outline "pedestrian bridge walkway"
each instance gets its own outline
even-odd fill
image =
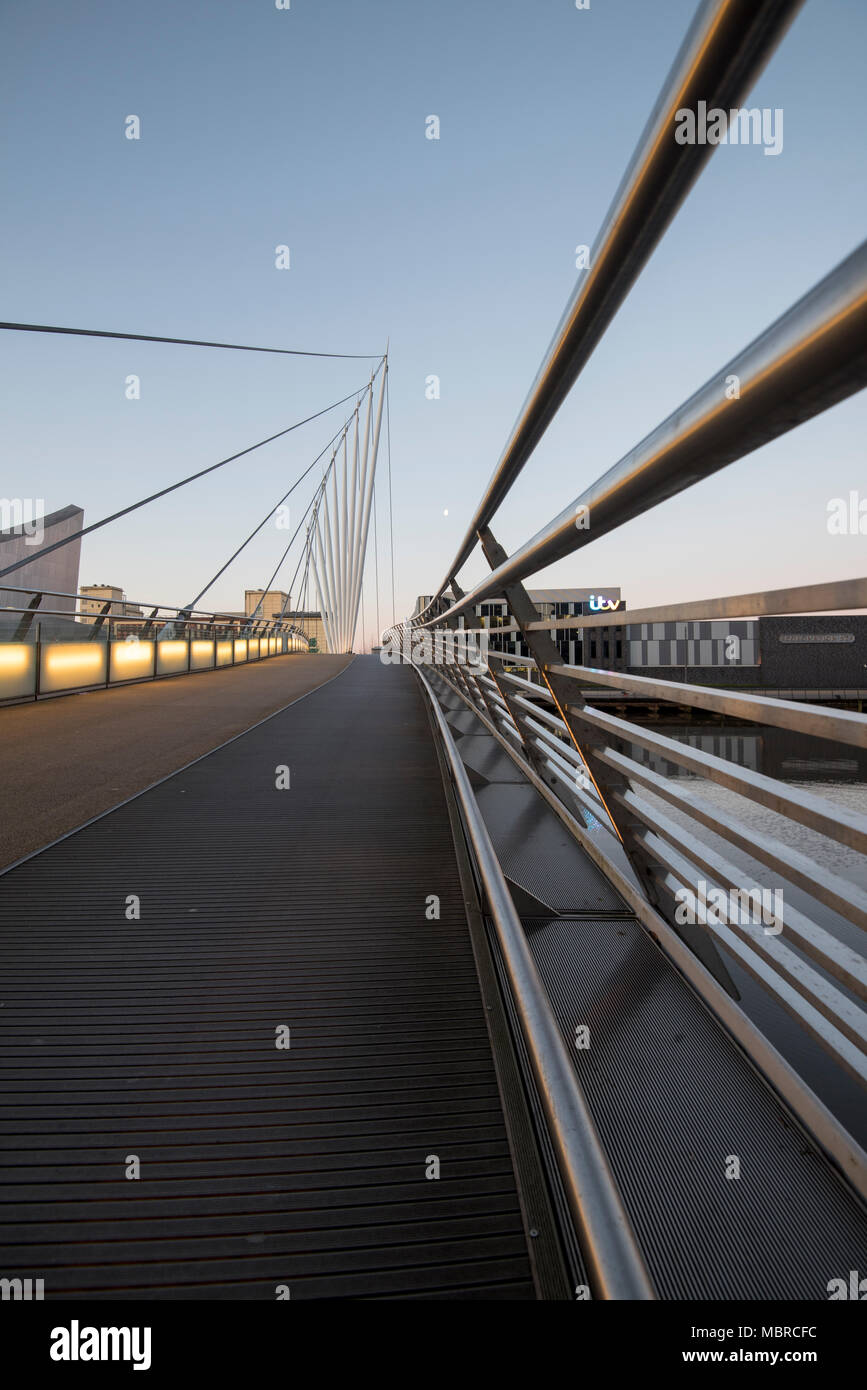
[[[434,745],[412,673],[387,670],[371,658],[356,660],[342,676],[0,879],[5,948],[3,1102],[3,1270],[44,1276],[47,1295],[271,1298],[286,1284],[293,1298],[433,1294],[533,1297],[532,1273]],[[439,919],[426,918],[426,897],[440,898]],[[289,767],[290,788],[276,789],[278,767]],[[126,903],[135,894],[141,917],[128,921]],[[132,1154],[141,1176],[127,1178]]]
[[[134,603],[133,632],[109,595],[70,652],[52,645],[52,625],[82,605],[80,594],[23,588],[26,556],[0,565],[11,634],[0,700],[31,699],[34,708],[0,710],[10,744],[4,800],[13,827],[0,880],[2,979],[0,1277],[44,1279],[46,1297],[255,1298],[826,1299],[857,1284],[867,1242],[867,958],[867,818],[861,805],[738,762],[738,738],[722,754],[631,717],[639,704],[661,704],[832,746],[832,767],[867,743],[864,711],[740,688],[641,674],[616,655],[631,625],[680,624],[686,662],[688,625],[786,615],[809,618],[867,609],[867,576],[813,582],[708,596],[710,570],[683,562],[683,596],[648,608],[542,614],[524,584],[854,396],[867,385],[867,242],[855,248],[728,358],[617,460],[590,458],[574,415],[580,467],[548,517],[548,485],[519,503],[538,528],[508,551],[492,529],[509,494],[717,147],[676,138],[680,112],[740,109],[798,8],[798,0],[708,0],[696,11],[457,552],[404,621],[397,618],[391,536],[392,627],[381,633],[374,477],[381,435],[391,465],[386,349],[365,387],[41,549],[42,558],[355,401],[339,430],[197,595],[179,606]],[[306,510],[248,616],[199,609],[204,597],[327,454]],[[372,511],[376,637],[406,665],[356,657],[325,684],[304,623],[317,620],[330,653],[351,653],[358,629]],[[264,602],[302,531],[301,553],[279,609],[264,617]],[[229,342],[122,334],[207,350],[301,352]],[[672,566],[647,540],[640,558],[650,586]],[[90,329],[4,323],[4,330],[117,337]],[[63,739],[86,708],[96,710],[89,740]],[[696,532],[714,546],[714,514],[705,492]],[[191,721],[185,691],[202,677],[200,719]],[[417,475],[417,496],[436,508],[435,478]],[[54,757],[33,733],[54,721]],[[750,910],[769,895],[771,923]]]
[[[857,1267],[867,1229],[862,1205],[579,846],[547,822],[549,808],[440,680],[438,715],[414,670],[359,657],[325,685],[0,877],[4,954],[0,1245],[5,1275],[45,1279],[46,1298],[574,1297],[574,1287],[665,1297],[824,1297],[828,1279]],[[578,1205],[537,1077],[546,1039],[522,1011],[522,987],[496,928],[473,848],[479,806],[497,849],[568,1064],[587,1128],[579,1137]],[[475,797],[463,806],[448,751],[463,744]],[[611,1257],[599,1219],[613,1210],[624,1218]],[[574,1048],[576,1022],[590,1025],[591,1048]],[[744,1178],[726,1181],[726,1158],[739,1154]],[[553,1097],[563,1119],[575,1100],[566,1091]],[[587,1183],[598,1144],[602,1170]]]

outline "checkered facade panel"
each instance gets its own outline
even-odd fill
[[[629,667],[722,667],[759,665],[759,626],[757,621],[722,621],[675,622],[629,625],[627,629],[627,660]]]

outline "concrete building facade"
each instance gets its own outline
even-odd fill
[[[32,510],[18,499],[0,499],[0,569],[24,559],[28,562],[5,581],[14,588],[0,588],[0,608],[26,607],[30,596],[14,592],[16,588],[26,589],[31,593],[46,591],[75,596],[79,588],[80,538],[72,541],[50,554],[43,553],[47,547],[81,530],[84,524],[84,512],[79,506],[71,505],[44,516],[32,516]],[[75,597],[44,599],[42,607],[75,614]]]
[[[114,617],[141,618],[143,614],[140,605],[127,603],[125,592],[119,586],[105,585],[82,585],[80,589],[79,622],[92,624],[101,613],[106,603],[111,602],[107,613]]]
[[[315,639],[318,652],[328,652],[327,638],[324,625],[320,611],[295,611],[286,613],[285,618],[292,623],[309,638]]]
[[[591,629],[558,627],[557,619],[572,619],[585,615],[622,611],[625,606],[619,586],[588,588],[529,589],[528,593],[542,619],[551,619],[550,633],[564,661],[570,664],[583,664],[586,642],[587,660],[621,669],[625,663],[625,633],[623,628],[597,628]],[[519,633],[498,633],[497,629],[510,624],[511,618],[504,598],[488,598],[475,605],[473,621],[461,619],[465,627],[482,627],[490,631],[489,644],[493,650],[512,653],[518,658],[530,654]],[[414,614],[419,613],[431,600],[431,596],[422,595],[417,598]]]
[[[287,593],[278,590],[246,589],[245,594],[245,616],[250,617],[255,613],[257,619],[271,619],[287,613],[290,606],[290,597]]]
[[[696,684],[788,690],[867,690],[867,614],[842,614],[767,617],[739,620],[713,620],[564,628],[557,626],[557,619],[624,610],[626,605],[617,586],[599,589],[535,589],[527,590],[541,617],[551,619],[550,633],[565,662]],[[492,598],[475,605],[473,619],[461,620],[464,626],[490,629],[490,648],[523,657],[530,655],[519,633],[496,633],[511,621],[505,599]],[[432,595],[422,595],[416,600],[415,615],[431,602]]]
[[[630,625],[627,629],[629,670],[637,674],[698,684],[776,689],[838,689],[857,690],[867,688],[867,617],[863,613],[766,617],[743,621]]]

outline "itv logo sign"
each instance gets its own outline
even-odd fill
[[[589,608],[591,612],[618,611],[621,607],[622,603],[621,599],[610,598],[601,594],[591,594],[589,598]]]

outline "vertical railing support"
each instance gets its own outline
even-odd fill
[[[668,901],[663,898],[653,866],[639,839],[647,828],[623,808],[620,801],[617,820],[611,810],[616,794],[629,791],[628,779],[599,759],[600,737],[595,731],[582,731],[579,741],[580,719],[573,714],[573,707],[583,702],[557,672],[565,663],[550,633],[528,626],[541,619],[521,580],[505,586],[504,595],[508,607],[566,726],[575,749],[582,761],[647,899],[673,927],[719,983],[736,999],[740,996],[708,931],[700,926],[676,923]],[[547,785],[554,785],[555,781],[526,732],[521,709],[512,702],[507,682],[500,681],[492,670],[491,674],[510,710],[521,735],[528,760]],[[494,570],[508,558],[487,526],[478,533],[487,561]]]

